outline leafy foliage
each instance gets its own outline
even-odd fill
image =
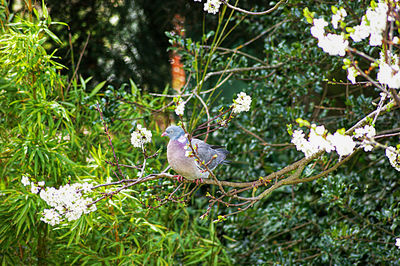
[[[213,228],[203,224],[189,223],[190,215],[181,204],[174,206],[163,206],[157,209],[157,215],[152,215],[146,206],[152,204],[141,200],[144,195],[148,196],[158,181],[120,193],[102,204],[102,208],[98,212],[84,216],[68,225],[53,228],[40,221],[40,212],[47,207],[39,197],[21,184],[21,175],[28,175],[32,182],[45,181],[47,186],[57,186],[87,179],[99,184],[114,176],[111,165],[105,162],[112,156],[98,113],[95,108],[97,102],[107,110],[106,117],[112,132],[116,132],[113,145],[122,159],[121,163],[134,164],[140,155],[129,143],[129,138],[124,137],[135,125],[135,120],[144,116],[149,124],[156,125],[149,117],[152,111],[165,103],[159,100],[154,101],[148,96],[142,96],[140,91],[132,81],[128,98],[125,91],[126,84],[116,92],[111,86],[104,90],[105,82],[100,83],[93,87],[89,85],[92,78],[70,79],[60,73],[65,67],[57,62],[56,51],[47,52],[46,46],[50,40],[60,41],[50,30],[54,25],[64,25],[50,21],[45,5],[41,7],[42,17],[35,8],[32,16],[10,18],[7,7],[2,6],[1,14],[0,69],[0,111],[1,127],[0,140],[1,160],[0,229],[1,259],[3,264],[55,264],[73,263],[108,264],[114,263],[129,264],[151,264],[166,265],[178,261],[194,264],[203,261],[224,262],[229,265],[229,259]],[[152,167],[147,171],[160,171],[164,164],[153,158]],[[124,174],[135,175],[135,170],[124,171]],[[115,114],[121,114],[115,122]],[[99,93],[102,88],[106,93]],[[141,102],[138,106],[133,102]]]

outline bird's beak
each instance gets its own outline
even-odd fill
[[[168,133],[164,132],[160,135],[163,137],[167,136],[167,134]]]

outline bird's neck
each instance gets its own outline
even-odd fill
[[[171,139],[169,145],[170,145],[174,147],[179,147],[179,149],[184,149],[184,148],[187,144],[187,138],[183,135],[178,138],[176,139]]]
[[[182,135],[176,140],[180,143],[182,143],[186,144],[187,140],[188,139],[184,136],[186,135]]]

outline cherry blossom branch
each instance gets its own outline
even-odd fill
[[[353,156],[356,152],[358,150],[356,150],[350,154],[330,168],[316,175],[311,177],[293,180],[288,181],[286,184],[288,185],[292,185],[301,183],[310,182],[325,176],[332,172],[336,170],[341,166],[349,161]]]
[[[384,138],[396,136],[400,135],[400,132],[396,132],[398,133],[386,134],[378,135],[374,137],[375,139]]]

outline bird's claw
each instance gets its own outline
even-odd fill
[[[203,183],[204,182],[202,178],[198,179],[195,180],[196,185],[199,185],[199,183]]]
[[[183,182],[184,178],[183,176],[179,175],[174,175],[174,177],[176,177],[178,182]]]

